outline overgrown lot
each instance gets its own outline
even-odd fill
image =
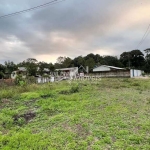
[[[87,81],[73,82],[70,84],[67,82],[54,83],[39,85],[30,85],[22,87],[4,87],[0,89],[0,149],[5,150],[62,150],[112,150],[110,149],[119,150],[125,149],[130,150],[150,150],[150,80],[134,79],[103,79],[100,81]]]

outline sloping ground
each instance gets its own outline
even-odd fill
[[[5,87],[0,90],[0,149],[5,150],[48,150],[64,150],[87,150],[122,149],[134,150],[141,149],[150,150],[150,80],[124,79],[103,79],[100,81],[85,81],[75,82],[71,84],[64,82],[51,84],[37,85],[32,85],[25,87]]]

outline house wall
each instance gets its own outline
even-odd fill
[[[46,77],[37,77],[36,79],[37,83],[45,83],[50,82],[50,78]]]
[[[130,76],[131,78],[136,77],[138,77],[142,75],[143,71],[141,70],[131,69],[130,72]]]
[[[94,73],[94,72],[88,75],[93,76],[107,77],[105,78],[110,77],[130,77],[130,70],[124,70],[122,71],[112,71],[104,72],[100,72]]]
[[[14,70],[11,74],[11,79],[15,79],[17,75],[17,72],[15,71]]]
[[[11,74],[11,79],[16,79],[17,75],[17,71],[13,71]],[[25,78],[26,78],[26,77],[25,73],[21,73],[22,77]]]

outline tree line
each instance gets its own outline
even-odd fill
[[[134,68],[143,70],[147,73],[150,73],[150,48],[149,48],[145,50],[144,49],[145,55],[139,50],[133,50],[128,52],[124,52],[120,55],[120,59],[116,56],[106,55],[108,56],[102,56],[99,54],[95,54],[91,53],[83,57],[84,56],[79,56],[73,59],[72,59],[68,57],[63,57],[61,56],[57,58],[57,62],[55,64],[49,63],[42,61],[43,62],[39,62],[34,58],[29,58],[26,60],[17,64],[16,64],[12,61],[5,61],[4,65],[0,64],[0,78],[8,78],[10,74],[14,71],[18,69],[18,67],[24,67],[27,69],[28,73],[28,75],[33,76],[35,76],[37,73],[41,75],[45,72],[44,68],[46,68],[53,72],[56,69],[63,68],[76,67],[80,67],[81,65],[84,67],[89,66],[89,71],[92,72],[92,69],[98,66],[102,65],[106,65],[119,67],[130,68]]]

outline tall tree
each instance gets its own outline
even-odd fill
[[[61,56],[57,58],[57,62],[55,63],[62,64],[63,63],[66,58],[67,57],[63,57]]]
[[[142,66],[143,66],[145,62],[144,55],[140,50],[133,50],[130,52],[131,56],[131,62],[133,67],[138,68],[142,68]]]
[[[130,69],[131,65],[131,53],[129,52],[123,52],[120,56],[120,61],[124,66],[125,67],[129,67]]]
[[[148,73],[150,73],[150,48],[149,48],[145,50],[144,50],[146,54],[145,58],[146,62],[144,66],[144,71]]]
[[[36,76],[37,71],[38,67],[37,61],[38,62],[35,58],[29,58],[22,63],[24,66],[25,68],[26,66],[27,71],[30,76]]]
[[[48,69],[49,69],[49,64],[43,61],[41,62],[39,62],[38,65],[38,71],[40,75],[43,75],[45,72],[45,68]]]
[[[49,63],[49,67],[50,71],[54,72],[53,71],[55,70],[55,66],[51,63]]]
[[[88,66],[89,68],[89,72],[92,72],[92,70],[95,66],[95,62],[93,58],[88,58],[85,62],[85,66]]]
[[[4,76],[5,69],[5,66],[1,64],[0,65],[0,79],[4,78],[5,74]]]
[[[72,60],[71,58],[67,57],[66,57],[62,63],[62,64],[64,68],[73,67]]]
[[[6,73],[10,74],[17,69],[17,65],[12,61],[5,61],[5,73]]]
[[[146,54],[146,57],[145,58],[147,63],[150,64],[150,48],[144,50]]]
[[[80,67],[81,65],[84,66],[85,65],[85,61],[83,57],[81,56],[77,56],[79,57],[76,57],[73,61],[74,66],[76,67]]]
[[[103,59],[103,57],[98,54],[97,53],[94,57],[94,60],[97,65],[100,64],[100,63]]]
[[[123,65],[116,56],[104,56],[102,62],[101,60],[101,64],[106,65],[114,66],[119,67],[123,67]]]
[[[120,56],[120,60],[124,65],[126,67],[131,67],[129,66],[136,68],[142,68],[142,66],[143,66],[145,62],[144,55],[140,50],[133,50],[129,52],[123,52]]]

